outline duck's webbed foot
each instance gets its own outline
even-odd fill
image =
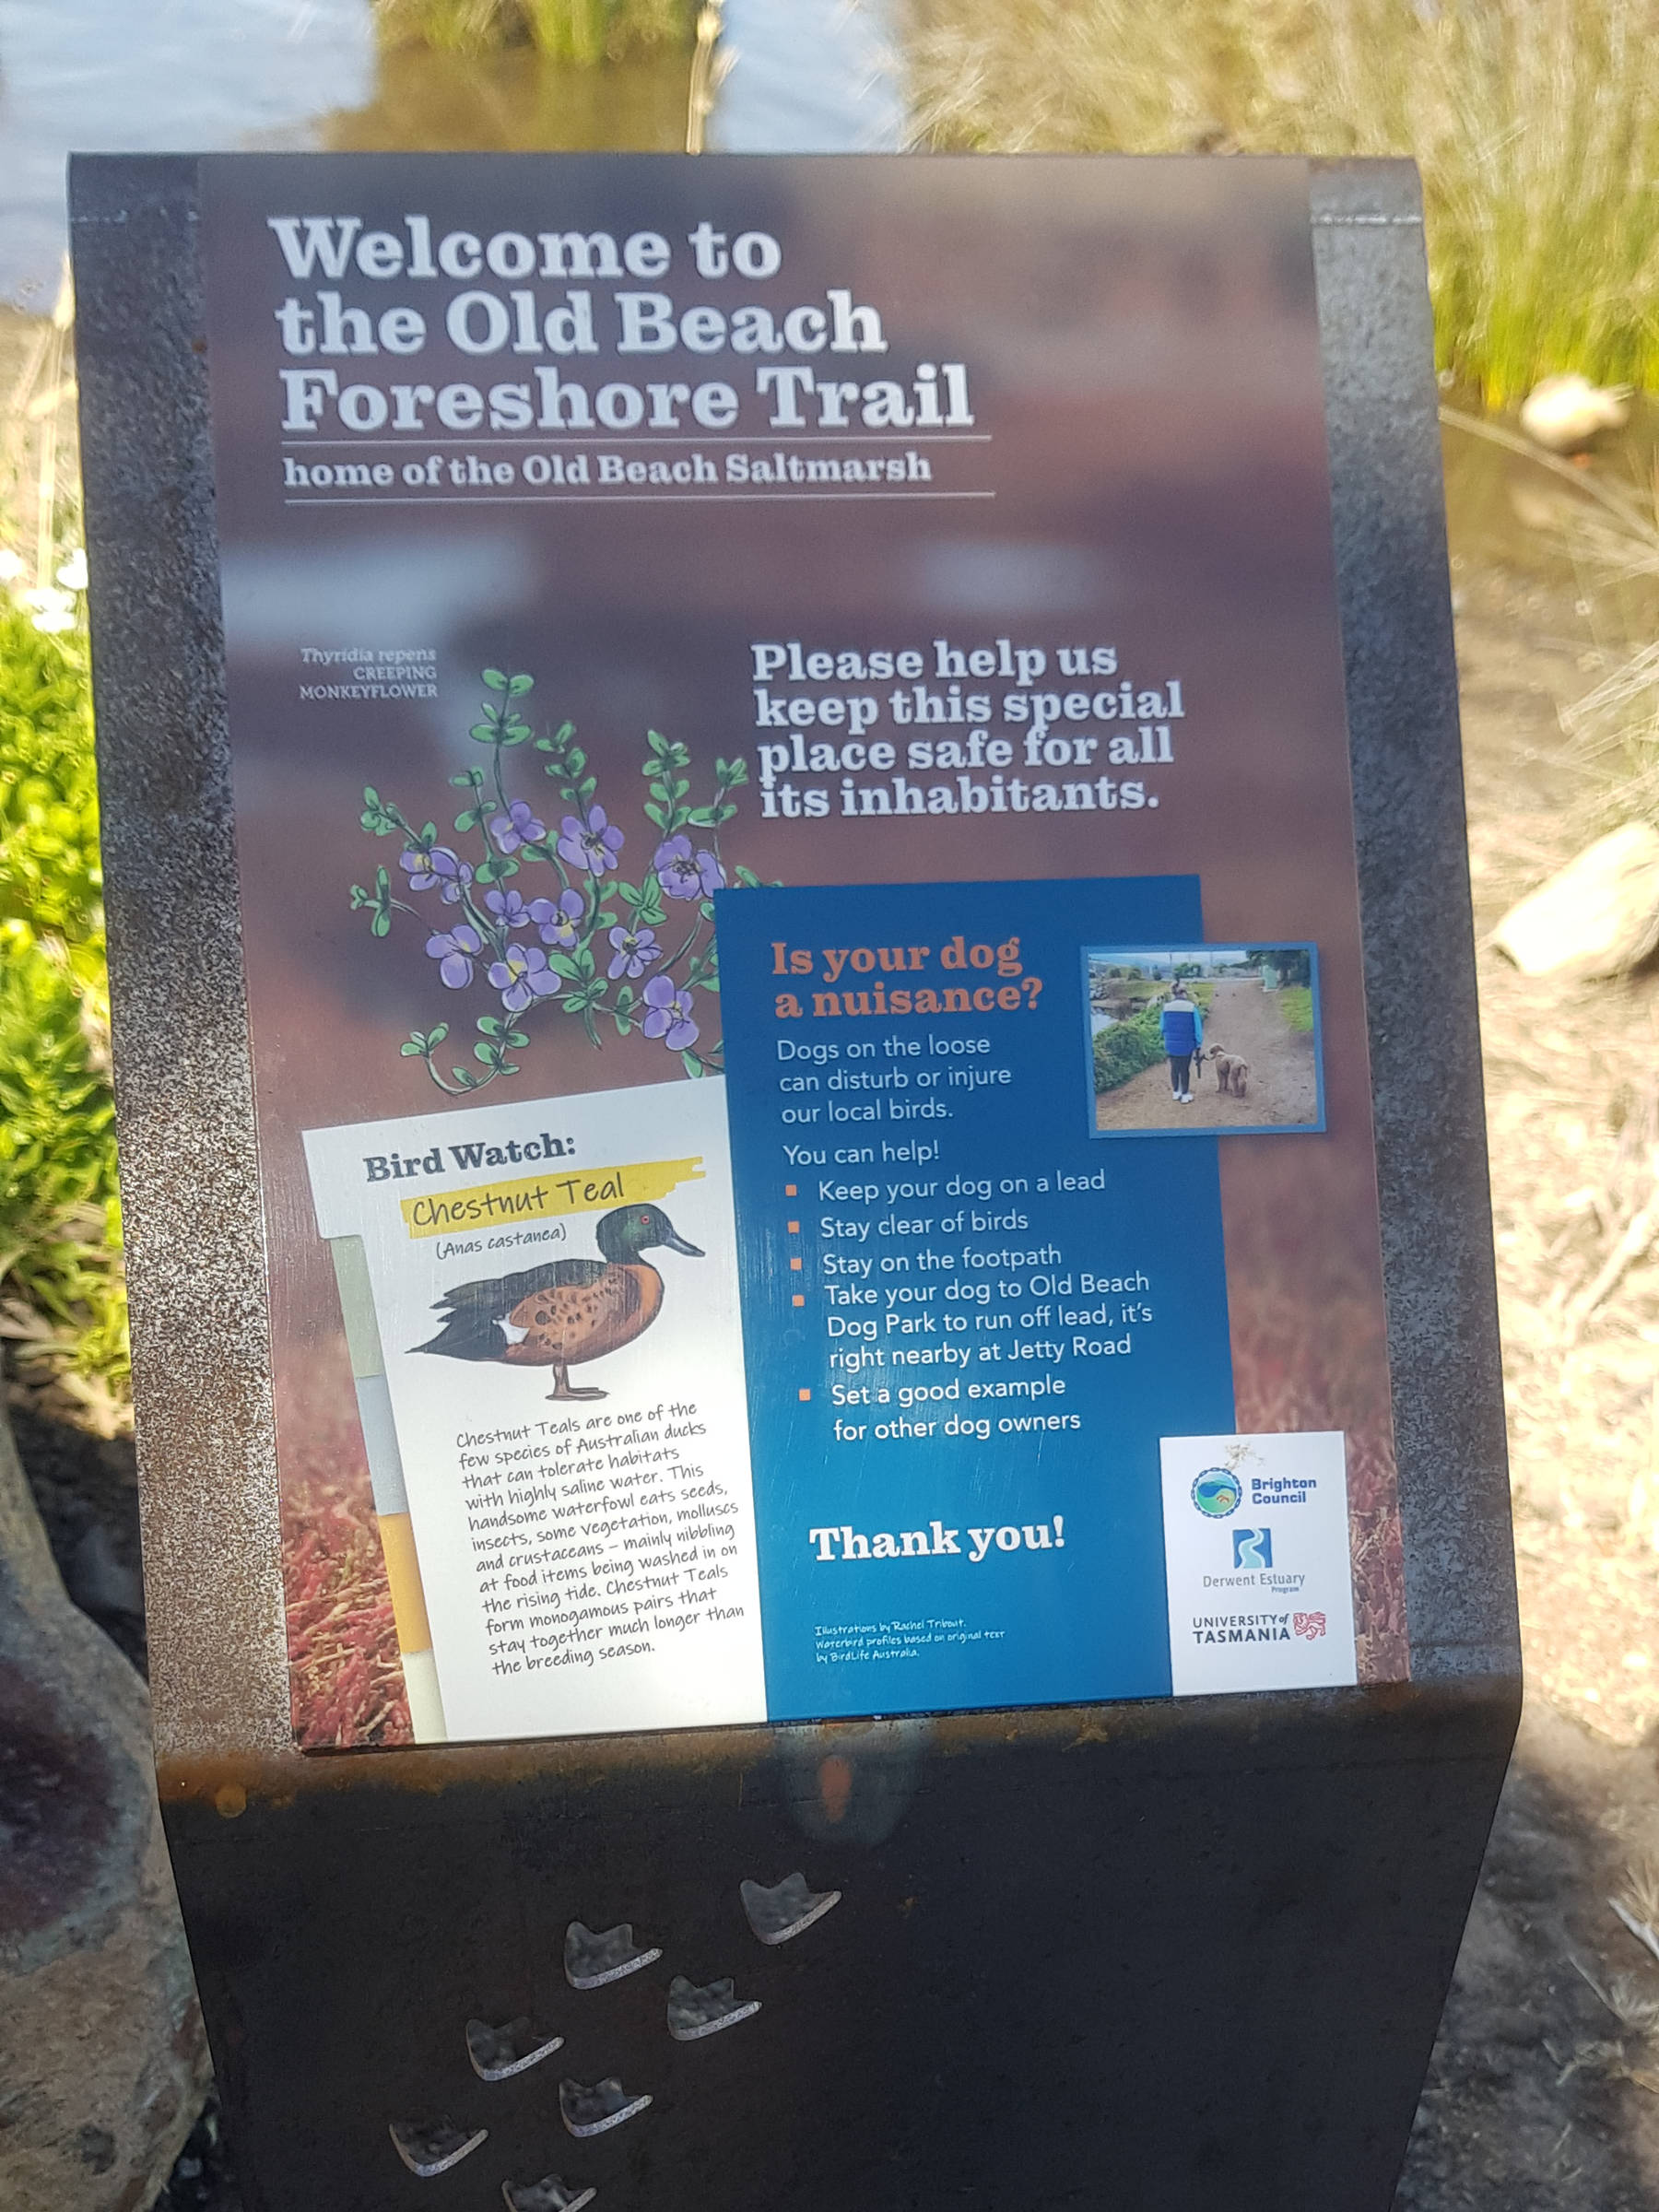
[[[547,1394],[549,1401],[593,1400],[605,1397],[609,1393],[596,1386],[578,1387],[571,1384],[566,1368],[559,1367],[555,1370],[555,1389]]]

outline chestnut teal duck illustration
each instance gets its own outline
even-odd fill
[[[602,1387],[571,1385],[570,1368],[606,1357],[638,1338],[657,1320],[665,1297],[664,1278],[641,1254],[664,1247],[687,1256],[704,1257],[701,1250],[677,1234],[664,1211],[653,1204],[617,1208],[601,1218],[594,1236],[603,1259],[565,1259],[494,1279],[465,1283],[448,1290],[433,1306],[444,1318],[438,1335],[413,1349],[468,1360],[553,1369],[555,1387],[547,1395],[554,1400],[596,1399],[608,1394]]]

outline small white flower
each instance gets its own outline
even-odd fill
[[[11,582],[25,572],[26,565],[21,557],[9,548],[0,548],[0,582]]]
[[[71,593],[86,592],[88,580],[87,558],[84,548],[76,547],[67,560],[55,571],[57,583]]]
[[[33,610],[33,628],[49,634],[60,633],[75,627],[75,601],[72,593],[42,585],[22,594],[22,604]]]

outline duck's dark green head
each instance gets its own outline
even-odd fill
[[[654,1205],[641,1205],[617,1209],[603,1217],[596,1229],[596,1242],[605,1258],[616,1265],[635,1259],[648,1249],[665,1246],[688,1256],[704,1256],[702,1251],[679,1236],[662,1209]]]

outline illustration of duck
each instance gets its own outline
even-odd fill
[[[466,1283],[446,1291],[433,1308],[445,1316],[439,1335],[414,1349],[468,1360],[553,1368],[553,1400],[597,1399],[608,1394],[601,1388],[571,1386],[569,1367],[604,1357],[636,1339],[657,1319],[665,1291],[662,1277],[641,1254],[662,1246],[688,1256],[705,1256],[700,1249],[679,1236],[660,1206],[645,1205],[617,1208],[600,1218],[594,1237],[604,1259],[566,1259],[491,1280]]]

